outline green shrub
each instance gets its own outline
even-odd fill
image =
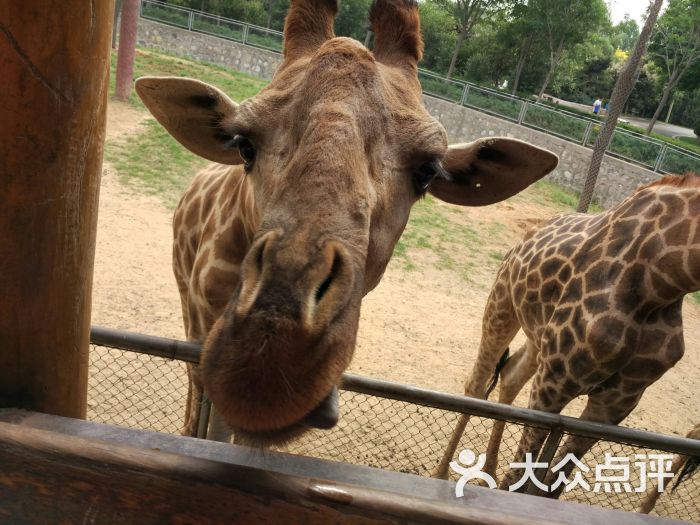
[[[516,99],[512,99],[501,97],[497,94],[486,91],[477,90],[472,88],[468,93],[465,101],[465,105],[474,107],[509,118],[513,120],[517,120],[522,106],[522,102]]]
[[[582,142],[588,123],[585,121],[566,114],[544,108],[536,105],[530,104],[524,119],[523,123],[532,127],[540,128],[550,132],[578,142]]]

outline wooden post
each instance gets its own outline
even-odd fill
[[[74,417],[85,417],[91,296],[98,198],[105,126],[113,0],[90,2],[83,0],[24,0],[20,2],[0,2],[0,69],[3,78],[0,93],[0,334],[0,407],[14,406]]]

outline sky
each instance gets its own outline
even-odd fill
[[[635,19],[640,27],[643,25],[643,17],[649,4],[649,0],[608,0],[611,11],[611,17],[614,24],[619,23],[627,12],[631,18]]]

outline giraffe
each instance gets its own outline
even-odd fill
[[[672,489],[674,491],[684,479],[691,477],[700,466],[700,458],[696,457],[691,457],[679,454],[674,457],[669,472],[678,476]],[[657,486],[653,486],[642,501],[640,505],[639,512],[644,513],[650,513],[654,508],[662,492],[659,491]],[[686,435],[687,438],[700,440],[700,422]]]
[[[558,413],[575,397],[587,394],[587,403],[580,417],[595,422],[618,424],[636,407],[645,389],[677,363],[684,353],[682,305],[684,295],[700,289],[700,176],[689,174],[682,176],[667,176],[641,187],[615,207],[596,215],[578,214],[558,215],[532,228],[504,257],[485,307],[478,357],[465,384],[465,396],[486,399],[500,377],[499,402],[511,404],[528,380],[534,376],[528,408]],[[528,452],[537,457],[547,431],[529,427],[524,429],[514,461],[523,462]],[[444,478],[469,418],[462,415],[434,475]],[[569,452],[580,458],[597,440],[569,435],[555,459],[555,464]],[[486,472],[494,476],[504,423],[495,423],[487,450]],[[509,358],[508,346],[521,327],[526,335],[526,343]],[[513,485],[520,472],[511,468],[500,482],[500,489]],[[571,461],[563,472],[568,476],[573,466]],[[551,471],[544,484],[553,483]]]
[[[302,434],[309,424],[334,425],[333,392],[353,355],[362,297],[378,284],[415,202],[428,192],[446,202],[464,206],[492,204],[515,194],[554,169],[559,160],[554,154],[511,138],[492,138],[448,146],[445,130],[424,108],[416,69],[423,50],[417,3],[411,0],[375,0],[368,15],[375,38],[372,52],[353,39],[333,36],[333,21],[338,9],[338,0],[292,0],[285,22],[283,60],[270,84],[255,96],[237,105],[217,88],[189,78],[148,77],[137,80],[136,90],[153,116],[186,148],[216,163],[195,176],[174,213],[173,266],[181,297],[187,339],[205,343],[201,363],[190,370],[190,392],[184,433],[193,435],[203,391],[213,403],[217,431],[227,440],[232,430],[239,442],[264,446],[287,442]]]

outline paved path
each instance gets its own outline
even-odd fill
[[[671,137],[696,137],[692,129],[666,123],[662,121],[657,121],[653,131],[660,134]],[[557,102],[561,105],[570,107],[585,111],[590,111],[592,114],[592,104],[586,105],[572,102],[547,95],[545,96],[553,101]],[[624,121],[628,122],[645,130],[651,120],[627,115],[623,115],[619,118]]]
[[[692,129],[666,123],[658,120],[654,127],[654,132],[667,136],[674,137],[695,137],[695,134]],[[650,119],[647,119],[629,116],[623,116],[623,118],[631,123],[644,129],[648,126]]]

